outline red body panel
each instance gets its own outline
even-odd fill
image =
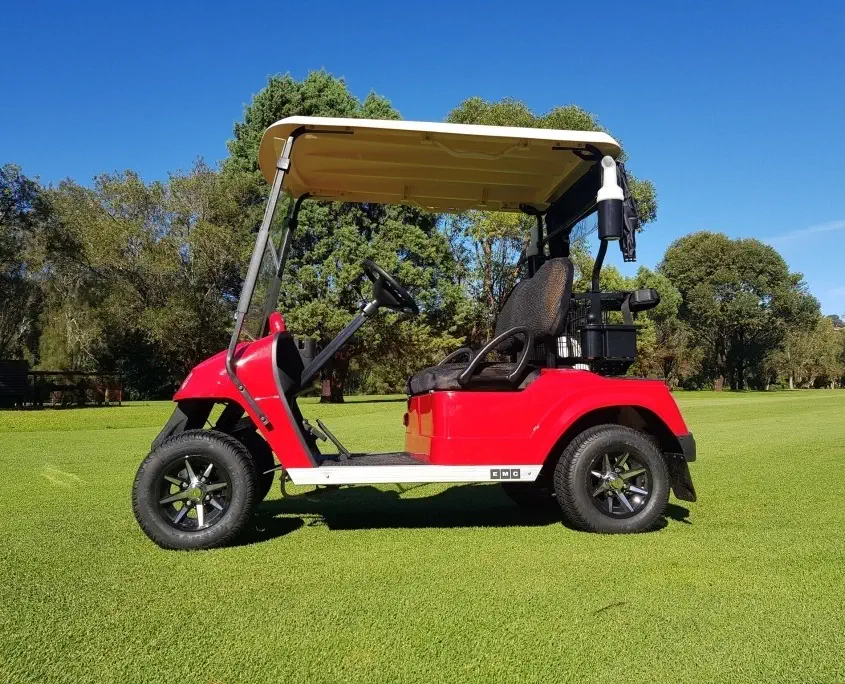
[[[238,377],[268,419],[268,425],[262,425],[258,417],[243,398],[228,375],[225,367],[226,351],[222,352],[197,365],[186,379],[174,397],[175,401],[190,399],[212,399],[232,401],[239,403],[257,426],[283,466],[288,467],[308,467],[314,464],[309,452],[300,438],[284,403],[280,398],[275,378],[273,352],[273,345],[276,335],[271,335],[250,343],[242,343],[236,350],[234,363]]]
[[[659,418],[674,435],[682,435],[689,432],[676,404],[666,386],[660,381],[606,378],[587,371],[568,369],[543,369],[538,379],[520,392],[464,392],[442,391],[412,397],[409,402],[406,436],[406,450],[435,465],[538,465],[543,463],[559,438],[577,419],[594,410],[609,407],[632,406],[649,410]],[[269,425],[262,425],[229,378],[225,369],[225,351],[197,365],[173,398],[177,401],[192,399],[213,399],[239,402],[258,427],[283,466],[287,468],[310,467],[316,465],[293,423],[284,400],[280,398],[274,372],[273,343],[276,335],[238,346],[235,357],[237,375],[269,420]]]
[[[407,450],[437,465],[473,465],[490,464],[541,465],[565,430],[582,416],[596,409],[621,406],[632,406],[646,409],[657,415],[675,435],[686,434],[688,430],[673,398],[665,385],[659,381],[606,378],[587,371],[568,369],[544,369],[537,380],[520,392],[435,392],[410,398],[406,443]]]

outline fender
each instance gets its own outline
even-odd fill
[[[568,392],[562,388],[557,401],[549,402],[545,413],[539,420],[531,437],[531,441],[544,456],[549,454],[566,431],[581,418],[596,410],[624,407],[643,409],[655,415],[672,435],[678,438],[688,435],[689,431],[675,401],[663,381],[601,377],[591,372],[578,370],[564,371],[541,371],[541,376],[566,373]]]
[[[433,464],[449,465],[505,464],[542,465],[570,427],[593,411],[609,408],[632,407],[648,411],[660,421],[660,430],[674,443],[676,436],[687,433],[686,426],[672,397],[662,382],[606,378],[590,372],[571,369],[544,369],[536,380],[523,390],[514,392],[437,391],[411,397],[406,421],[406,447],[409,452]]]
[[[226,351],[222,351],[197,365],[186,378],[173,398],[178,402],[206,400],[237,403],[250,418],[272,449],[279,461],[285,468],[298,467],[311,467],[316,464],[311,453],[298,430],[287,399],[279,390],[278,377],[274,360],[277,340],[280,332],[249,343],[242,343],[237,346],[234,357],[234,364],[238,377],[267,417],[267,425],[262,423],[240,393],[228,375],[225,367]]]

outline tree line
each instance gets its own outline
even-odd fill
[[[271,77],[235,125],[227,158],[215,169],[201,161],[160,181],[146,182],[133,170],[102,174],[86,185],[70,179],[46,188],[10,162],[0,169],[0,358],[22,358],[41,369],[119,372],[131,398],[168,398],[193,365],[227,345],[232,316],[268,191],[257,165],[258,146],[264,129],[279,118],[301,115],[399,119],[389,100],[372,93],[360,102],[341,80],[321,70],[299,81],[288,75]],[[328,401],[341,401],[345,389],[366,392],[402,391],[406,376],[460,346],[477,346],[490,336],[499,306],[521,273],[518,265],[526,250],[531,217],[483,212],[438,217],[415,208],[305,202],[292,247],[279,304],[290,329],[326,345],[349,320],[368,291],[359,263],[369,256],[409,287],[421,304],[422,314],[415,318],[384,312],[333,359],[322,376],[322,397]],[[611,266],[602,271],[603,288],[655,287],[662,295],[661,305],[640,317],[639,356],[631,374],[662,378],[677,388],[838,387],[845,373],[845,331],[839,316],[824,317],[800,274],[792,273],[774,248],[754,239],[733,239],[716,232],[697,232],[674,241],[655,270],[643,267],[630,279]],[[472,97],[459,104],[446,118],[451,122],[605,131],[595,116],[572,104],[538,115],[523,103],[509,98],[495,103]],[[587,222],[575,232],[576,288],[587,289],[593,262],[585,238],[592,226]],[[631,182],[645,230],[657,214],[657,195],[653,183],[633,177]]]

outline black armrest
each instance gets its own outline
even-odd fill
[[[473,350],[468,347],[463,347],[449,354],[436,365],[441,366],[463,355],[468,355],[468,361],[472,361],[474,354]]]
[[[528,357],[534,346],[534,336],[530,329],[523,326],[518,326],[510,329],[489,341],[474,357],[467,368],[458,376],[458,382],[462,387],[467,384],[483,359],[502,342],[509,338],[520,334],[525,336],[525,343],[514,370],[507,378],[508,382],[512,383],[522,374],[528,361]]]

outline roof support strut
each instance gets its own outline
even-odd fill
[[[237,308],[234,328],[228,349],[225,364],[227,374],[252,410],[266,427],[272,428],[267,417],[258,406],[254,399],[237,376],[234,359],[244,322],[254,291],[269,238],[271,226],[282,189],[285,176],[290,167],[291,152],[296,136],[296,131],[286,138],[283,150],[277,161],[274,179],[262,222],[258,232],[256,242]],[[278,262],[282,260],[282,255],[277,255]]]

